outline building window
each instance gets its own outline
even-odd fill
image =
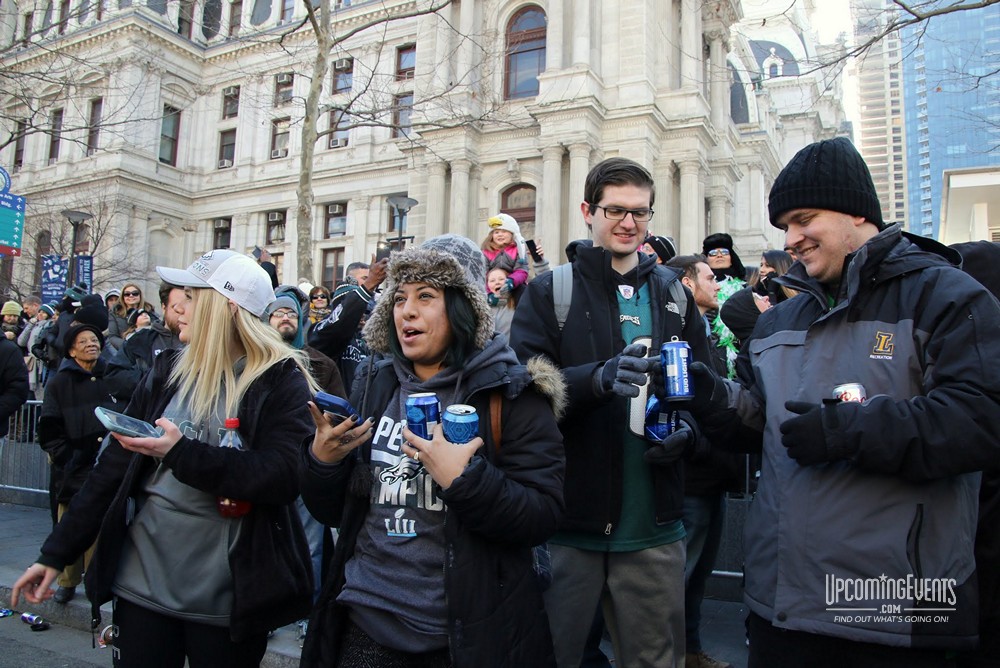
[[[391,136],[394,138],[409,137],[411,132],[411,118],[413,103],[413,94],[410,93],[394,96],[392,111],[392,131]]]
[[[26,122],[19,119],[16,123],[13,163],[13,169],[16,171],[22,168],[24,163],[24,156],[26,140]]]
[[[285,237],[285,228],[286,214],[287,210],[271,211],[266,213],[267,222],[266,233],[266,244],[279,244],[284,243]]]
[[[396,69],[396,76],[397,80],[405,80],[414,78],[416,59],[416,45],[407,45],[397,48]]]
[[[100,127],[102,119],[103,107],[103,98],[96,98],[91,100],[89,117],[88,122],[87,145],[86,150],[87,155],[91,155],[97,152],[99,143]]]
[[[213,249],[222,249],[230,247],[231,239],[232,218],[229,217],[215,219],[213,222]]]
[[[62,109],[57,109],[52,112],[50,118],[50,136],[48,158],[48,163],[53,164],[58,160],[59,156],[61,140],[61,135],[64,113]]]
[[[271,260],[275,267],[276,274],[279,284],[283,283],[282,279],[283,273],[284,255],[281,253],[271,254]]]
[[[290,22],[294,14],[294,0],[281,0],[281,6],[280,10],[279,23],[283,23]]]
[[[235,160],[236,128],[220,132],[219,152],[218,156],[219,160],[218,169],[232,168]]]
[[[292,99],[294,77],[293,73],[287,72],[275,75],[274,102],[274,106],[281,106],[289,103]]]
[[[329,117],[329,121],[331,132],[328,141],[328,147],[332,149],[348,147],[349,139],[349,131],[346,129],[340,129],[337,127],[343,111],[338,109],[330,112]]]
[[[353,81],[353,58],[343,58],[334,60],[332,90],[333,94],[348,92],[351,90]]]
[[[69,20],[70,12],[70,0],[60,0],[59,3],[60,11],[58,29],[58,34],[64,34]]]
[[[33,12],[27,12],[24,16],[24,20],[22,38],[22,44],[26,46],[29,44],[31,35],[33,30]]]
[[[332,292],[338,283],[342,281],[344,277],[344,262],[345,252],[343,247],[323,250],[322,279],[322,284]]]
[[[290,118],[272,120],[271,145],[271,159],[277,159],[287,157],[290,131]]]
[[[228,29],[228,37],[234,37],[238,35],[240,31],[243,6],[242,0],[232,0],[230,7],[230,13]]]
[[[326,221],[324,238],[330,238],[342,236],[346,235],[347,211],[347,202],[338,202],[326,205],[325,217]]]
[[[192,34],[193,14],[194,5],[193,0],[180,0],[178,8],[178,15],[177,34],[190,39]]]
[[[545,69],[546,37],[545,13],[539,8],[532,5],[522,9],[514,15],[508,25],[506,36],[505,90],[506,99],[524,98],[537,96],[539,91],[538,75]]]
[[[177,161],[177,157],[180,121],[180,110],[168,105],[164,105],[160,136],[159,161],[162,163],[174,166]]]
[[[223,91],[223,104],[222,119],[234,118],[238,116],[240,93],[240,86],[228,86]]]

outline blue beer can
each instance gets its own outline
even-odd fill
[[[426,439],[431,439],[434,427],[440,422],[440,407],[436,393],[417,393],[409,395],[405,404],[407,428],[417,436]]]
[[[467,443],[478,435],[479,427],[479,420],[476,409],[471,405],[455,404],[447,407],[443,417],[443,430],[445,438],[451,443]]]
[[[689,372],[690,346],[684,341],[675,340],[661,344],[660,357],[662,363],[666,401],[680,401],[693,399],[694,395],[690,380]]]
[[[677,429],[678,413],[668,409],[656,396],[650,396],[647,402],[644,426],[645,435],[648,440],[655,442],[661,441]]]

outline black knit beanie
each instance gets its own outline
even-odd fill
[[[768,206],[771,225],[777,226],[775,221],[786,211],[803,208],[830,210],[862,217],[882,230],[885,226],[878,197],[868,167],[851,141],[843,137],[813,143],[800,150],[778,175],[770,192]]]

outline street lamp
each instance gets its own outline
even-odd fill
[[[67,281],[67,288],[72,287],[75,276],[75,258],[78,239],[78,230],[81,223],[93,218],[93,215],[86,212],[68,209],[65,209],[60,213],[68,219],[73,229]]]
[[[388,203],[396,211],[395,216],[397,223],[397,237],[393,240],[389,241],[396,241],[396,250],[402,250],[402,243],[405,239],[412,240],[414,236],[403,236],[406,218],[408,211],[418,204],[418,200],[400,195],[395,195],[387,198]]]

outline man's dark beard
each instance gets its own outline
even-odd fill
[[[284,328],[278,332],[286,343],[292,343],[295,339],[297,334],[297,330],[290,331],[290,330]]]

